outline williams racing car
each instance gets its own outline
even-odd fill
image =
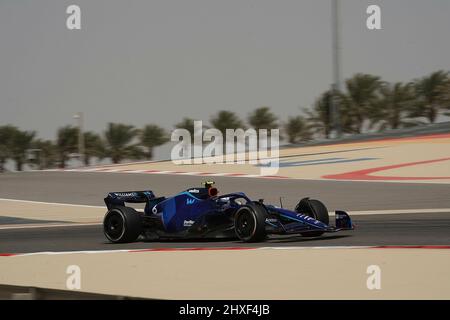
[[[104,200],[108,210],[103,220],[104,232],[107,239],[114,243],[135,242],[140,236],[147,240],[168,239],[237,238],[245,242],[256,242],[265,240],[268,235],[280,235],[293,234],[308,237],[318,237],[325,233],[354,229],[351,219],[345,211],[335,211],[335,226],[329,225],[329,219],[328,210],[322,202],[307,198],[300,200],[293,211],[277,206],[265,204],[263,200],[253,201],[241,192],[218,195],[218,190],[213,186],[214,182],[205,182],[203,187],[194,187],[170,197],[158,197],[151,191],[110,192]],[[143,212],[126,205],[128,203],[146,203]]]

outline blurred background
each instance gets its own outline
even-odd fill
[[[69,167],[135,160],[166,160],[170,154],[169,135],[174,128],[193,130],[193,120],[203,120],[205,127],[228,128],[280,128],[284,145],[420,126],[449,121],[450,109],[450,44],[448,40],[450,5],[448,0],[403,0],[391,1],[339,0],[336,13],[335,0],[315,0],[232,0],[72,1],[0,1],[0,171]],[[66,9],[71,3],[81,7],[81,30],[68,30]],[[381,9],[381,30],[368,30],[366,7],[376,3]],[[337,46],[332,46],[338,29]]]

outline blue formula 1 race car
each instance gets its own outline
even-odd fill
[[[268,235],[298,234],[307,237],[317,237],[328,232],[335,232],[343,230],[352,230],[354,227],[348,214],[343,211],[336,211],[335,220],[335,226],[330,226],[328,211],[324,204],[320,201],[307,198],[300,200],[293,211],[272,205],[264,204],[263,200],[253,201],[243,193],[239,192],[222,195],[218,195],[218,190],[213,186],[214,182],[205,182],[204,187],[198,188],[194,187],[170,197],[156,197],[152,191],[110,192],[104,200],[108,209],[103,222],[105,237],[113,243],[135,242],[142,235],[146,240],[169,239],[230,238],[238,238],[245,242],[253,242],[264,241]],[[125,205],[126,203],[146,203],[143,213]]]

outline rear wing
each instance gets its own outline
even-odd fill
[[[151,190],[139,191],[115,192],[111,192],[103,199],[108,209],[114,206],[124,206],[126,202],[131,203],[147,203],[151,200],[155,198],[154,194]]]

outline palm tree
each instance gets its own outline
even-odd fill
[[[33,162],[41,170],[48,168],[52,168],[56,165],[58,157],[58,151],[56,146],[51,140],[45,140],[37,139],[33,141],[32,146],[36,153],[36,157]]]
[[[113,163],[118,163],[125,159],[138,159],[142,157],[142,152],[139,147],[135,144],[132,143],[139,131],[132,126],[118,123],[109,123],[107,128],[104,134],[105,138],[105,154],[110,157]]]
[[[284,129],[288,138],[288,142],[292,144],[311,139],[311,133],[308,126],[305,118],[301,116],[297,116],[295,117],[289,117],[287,122],[284,127]]]
[[[362,132],[365,120],[369,119],[373,111],[376,107],[379,96],[379,90],[382,85],[382,82],[379,77],[368,74],[364,74],[358,73],[346,81],[347,95],[346,104],[343,106],[351,119],[348,124],[351,126],[351,131],[358,133]]]
[[[223,148],[222,150],[223,154],[227,154],[227,143],[234,148],[234,135],[232,140],[227,139],[226,129],[230,129],[234,130],[239,129],[245,129],[244,122],[233,112],[224,110],[220,110],[216,115],[212,117],[210,121],[212,125],[212,127],[220,131],[222,135],[223,139]]]
[[[223,111],[219,111],[217,115],[211,118],[211,122],[212,126],[220,131],[225,138],[226,134],[226,129],[232,129],[234,130],[240,128],[244,129],[244,125],[243,123],[236,114],[230,111],[221,110]]]
[[[354,121],[351,115],[351,111],[350,102],[347,96],[343,93],[339,93],[335,96],[330,89],[321,95],[315,102],[311,110],[304,109],[304,111],[307,117],[308,125],[309,129],[314,133],[321,135],[327,139],[329,138],[334,125],[331,113],[332,103],[332,99],[336,99],[339,105],[340,123],[342,132],[349,133],[354,133]]]
[[[195,128],[194,123],[194,121],[198,121],[191,118],[186,118],[185,116],[182,121],[176,124],[175,127],[177,129],[185,129],[189,132],[191,139],[191,143],[195,142],[194,141],[194,136],[195,134],[199,135],[203,137],[202,132],[202,130],[209,128],[203,124],[202,127],[200,131],[199,132],[199,128]],[[204,141],[200,142],[203,143],[203,142]]]
[[[13,133],[11,139],[11,155],[14,160],[16,164],[16,171],[23,171],[23,165],[28,162],[28,150],[32,147],[32,142],[35,136],[35,132],[31,131],[21,131],[16,129]]]
[[[310,128],[315,132],[320,134],[328,139],[332,128],[331,109],[331,103],[333,96],[331,91],[326,91],[316,100],[313,106],[312,110],[304,110],[307,116]]]
[[[430,75],[414,81],[414,85],[417,98],[417,103],[410,115],[412,117],[424,117],[431,123],[435,122],[440,110],[447,108],[442,97],[446,95],[445,89],[449,80],[449,73],[441,70],[432,73]]]
[[[69,159],[71,154],[77,152],[78,148],[78,128],[71,126],[65,126],[57,130],[57,140],[56,145],[58,154],[59,166],[61,168],[66,168],[66,163]]]
[[[268,129],[266,130],[274,129],[278,128],[277,117],[271,112],[269,107],[260,107],[255,110],[249,115],[248,120],[248,121],[252,128],[253,128],[257,131],[261,129]]]
[[[183,120],[175,125],[175,128],[180,129],[184,129],[188,130],[192,138],[194,135],[194,119],[185,117]]]
[[[450,78],[449,76],[447,80],[439,89],[440,93],[439,98],[439,104],[443,106],[442,107],[450,111]],[[445,116],[450,116],[450,112],[447,112],[443,114],[447,115]]]
[[[254,110],[248,117],[248,122],[253,129],[256,130],[258,141],[257,139],[257,144],[259,148],[261,142],[260,131],[262,129],[267,129],[267,138],[271,137],[271,129],[278,129],[278,118],[271,112],[269,107],[264,106]],[[283,138],[279,133],[279,138],[281,139]]]
[[[12,137],[15,131],[19,129],[11,125],[6,125],[4,126],[0,126],[0,172],[3,172],[6,161],[12,156],[11,149]]]
[[[408,112],[411,108],[415,100],[414,92],[412,84],[404,84],[400,82],[393,84],[385,83],[381,86],[380,91],[381,97],[372,112],[371,117],[372,124],[380,123],[380,130],[383,130],[387,128],[394,129],[413,126],[420,123],[405,120]]]
[[[140,133],[140,145],[146,148],[145,153],[145,157],[149,160],[151,160],[153,156],[153,148],[162,145],[169,141],[167,134],[164,129],[156,125],[151,124],[145,126]]]
[[[97,134],[93,132],[87,131],[89,132],[84,132],[84,141],[85,147],[84,162],[85,166],[89,166],[91,164],[91,160],[94,156],[95,157],[99,159],[103,159],[105,156],[105,149],[104,144],[100,136]]]

